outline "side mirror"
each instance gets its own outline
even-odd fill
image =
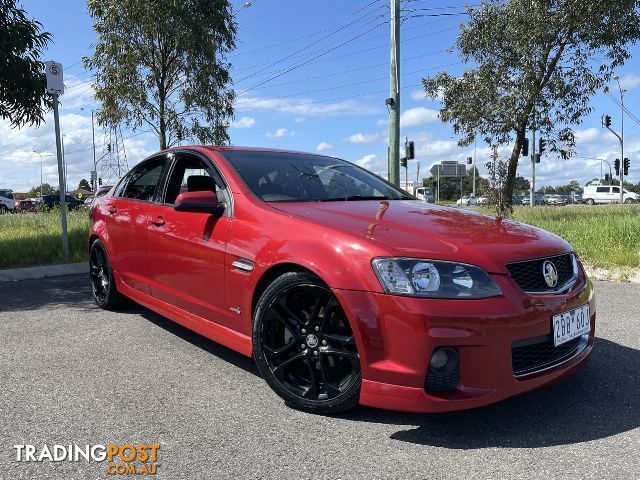
[[[213,191],[196,191],[181,193],[177,198],[174,210],[182,212],[207,213],[219,217],[223,215],[225,208],[225,204],[221,203]]]

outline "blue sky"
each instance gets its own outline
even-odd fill
[[[389,96],[389,13],[388,0],[254,0],[252,6],[236,13],[239,26],[238,47],[229,57],[238,98],[235,120],[230,132],[233,145],[262,146],[321,152],[354,161],[378,173],[386,173],[387,129],[387,111],[383,101]],[[407,0],[402,2],[404,18],[401,29],[401,107],[402,113],[401,136],[414,140],[422,174],[440,160],[463,160],[475,153],[473,148],[459,148],[450,127],[437,119],[438,103],[425,100],[420,87],[421,78],[443,70],[455,75],[465,70],[457,54],[447,51],[453,44],[463,15],[423,16],[436,13],[458,14],[464,11],[464,1]],[[91,73],[84,69],[79,59],[91,53],[95,36],[85,2],[80,0],[26,0],[22,2],[29,15],[39,20],[54,38],[43,59],[60,61],[64,65],[66,92],[61,98],[61,124],[68,166],[69,186],[75,188],[80,178],[88,178],[92,165],[91,136],[91,110],[100,108],[92,97]],[[49,115],[45,126],[15,130],[0,122],[0,188],[13,188],[16,192],[39,184],[41,156],[32,151],[42,152],[44,182],[57,184],[53,123]],[[614,136],[600,127],[600,114],[611,113],[614,129],[620,125],[620,108],[603,92],[593,99],[594,112],[578,127],[578,157],[614,159],[619,156],[619,144]],[[576,179],[582,183],[600,175],[600,161],[577,157],[567,161],[546,156],[538,166],[537,185],[557,185]],[[122,129],[130,167],[158,149],[158,140],[151,135]],[[637,60],[633,58],[618,72],[627,91],[624,104],[634,113],[640,111],[640,74]],[[638,124],[627,116],[625,125],[626,155],[632,160],[631,181],[637,183],[640,176],[640,148]],[[484,175],[489,149],[479,144],[476,152],[479,169]],[[96,130],[97,157],[103,153],[103,132]],[[529,178],[531,164],[523,159],[518,173]],[[417,162],[410,162],[409,178],[415,178]],[[618,98],[617,84],[611,84],[612,93]],[[235,9],[240,9],[244,2],[234,0]]]

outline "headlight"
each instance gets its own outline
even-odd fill
[[[373,268],[385,291],[391,294],[431,298],[468,299],[476,299],[496,296],[502,293],[500,289],[484,270],[475,266],[453,262],[400,258],[377,258],[372,261]]]

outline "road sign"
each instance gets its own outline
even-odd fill
[[[47,91],[48,93],[60,95],[64,93],[63,73],[63,69],[62,64],[58,63],[54,61],[45,61],[45,67],[47,87]]]
[[[435,177],[440,177],[444,178],[449,177],[453,177],[457,178],[462,177],[466,177],[467,173],[466,166],[455,161],[444,161],[439,164],[434,165],[430,170],[430,173]]]

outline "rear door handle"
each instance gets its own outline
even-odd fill
[[[113,204],[108,204],[106,208],[109,213],[113,214],[117,212],[117,207]]]
[[[166,223],[162,216],[157,216],[157,217],[150,219],[150,222],[155,225],[158,226],[162,226]]]

